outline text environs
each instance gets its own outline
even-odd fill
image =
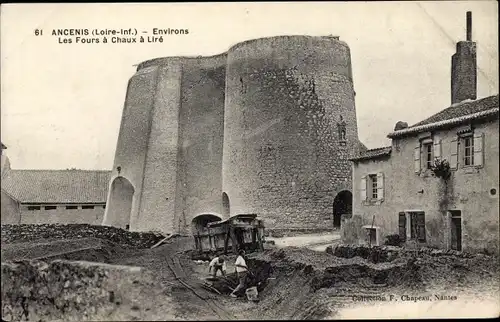
[[[189,30],[187,29],[173,29],[169,28],[165,29],[157,28],[153,28],[153,35],[185,35],[189,34]]]

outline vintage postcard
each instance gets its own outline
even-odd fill
[[[84,321],[358,319],[499,317],[499,148],[498,5],[497,1],[347,2],[321,2],[20,4],[12,3],[1,5],[1,292],[3,321]]]

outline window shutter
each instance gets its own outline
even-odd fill
[[[366,176],[364,176],[361,178],[360,187],[360,193],[361,199],[362,201],[366,201],[367,197],[366,188],[367,190],[367,183]]]
[[[414,150],[414,161],[415,173],[419,173],[421,169],[420,156],[421,151],[420,150],[420,141],[417,146]]]
[[[425,221],[425,213],[421,212],[419,212],[416,217],[417,223],[417,235],[418,241],[423,242],[427,241],[426,240]]]
[[[433,154],[434,152],[434,158],[442,159],[441,158],[441,140],[438,138],[436,138],[434,142],[434,149]]]
[[[405,212],[399,212],[399,234],[400,238],[404,241],[406,241],[406,216]]]
[[[482,167],[483,165],[484,154],[483,151],[484,135],[485,134],[481,133],[480,134],[474,135],[474,143],[473,141],[474,147],[473,146],[474,154],[474,162],[473,164],[477,167]]]
[[[383,200],[384,198],[384,174],[382,173],[377,173],[377,199],[379,200]]]
[[[450,158],[450,168],[453,169],[457,169],[458,165],[458,138],[454,138],[451,142],[451,146],[450,149],[451,153]]]

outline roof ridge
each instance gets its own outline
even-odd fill
[[[95,170],[87,169],[10,169],[10,171],[40,171],[61,172],[79,171],[84,172],[112,172],[112,170],[107,170],[99,169]]]
[[[432,114],[418,122],[417,122],[410,126],[407,127],[410,128],[418,126],[435,116],[439,114],[444,113],[449,110],[454,108],[467,106],[471,104],[481,104],[479,103],[485,100],[492,100],[499,97],[499,94],[494,94],[496,95],[492,95],[477,99],[473,100],[466,100],[456,103],[450,105],[439,111]],[[499,106],[495,105],[486,110],[496,108]],[[468,114],[472,114],[474,113],[470,113]]]
[[[392,146],[384,146],[382,147],[375,148],[371,149],[366,150],[368,151],[379,150],[381,149],[392,148]]]

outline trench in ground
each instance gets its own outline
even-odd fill
[[[252,273],[248,280],[248,287],[255,286],[259,294],[257,303],[247,302],[243,293],[238,300],[231,299],[227,296],[237,284],[236,274],[228,274],[227,278],[212,281],[212,287],[218,290],[214,296],[224,308],[239,319],[257,318],[264,319],[320,319],[334,316],[337,310],[352,305],[352,295],[375,295],[403,290],[421,293],[426,291],[429,279],[451,271],[455,275],[448,277],[467,285],[467,275],[476,268],[484,272],[490,271],[480,268],[480,261],[473,262],[454,259],[444,259],[433,262],[420,263],[414,258],[374,264],[368,260],[358,257],[348,259],[308,250],[283,249],[279,250],[268,250],[263,253],[251,254],[247,262]],[[29,254],[29,256],[48,261],[56,259],[93,261],[114,264],[143,266],[159,276],[161,281],[171,285],[168,292],[171,297],[176,298],[185,314],[192,314],[203,311],[201,304],[189,303],[189,290],[184,287],[172,285],[175,279],[167,270],[162,257],[180,257],[188,275],[193,275],[191,280],[198,279],[200,285],[206,273],[206,265],[198,266],[185,254],[175,251],[174,245],[164,245],[155,250],[146,249],[142,250],[124,248],[108,241],[102,241],[95,245],[59,253]],[[166,288],[165,284],[161,285],[155,284],[153,288]],[[233,258],[228,258],[228,264],[233,262]]]

